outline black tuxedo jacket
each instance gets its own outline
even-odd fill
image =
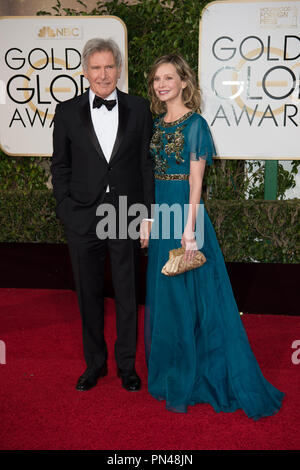
[[[154,200],[154,188],[153,161],[149,152],[149,145],[152,133],[152,118],[148,102],[142,98],[124,93],[117,89],[119,112],[119,122],[117,134],[110,161],[106,160],[94,131],[90,110],[89,95],[89,90],[81,95],[57,105],[54,120],[53,145],[53,154],[51,167],[53,190],[57,203],[57,215],[67,228],[79,234],[86,234],[95,220],[96,209],[103,198],[108,184],[111,192],[117,196],[128,196],[128,205],[137,202],[145,204],[148,209],[148,217],[150,217],[150,207]]]

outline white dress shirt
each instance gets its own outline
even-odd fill
[[[91,112],[91,116],[95,132],[107,162],[109,162],[114,144],[115,143],[118,127],[119,114],[118,111],[118,99],[116,89],[105,99],[110,100],[115,99],[117,102],[113,109],[109,111],[104,104],[99,108],[93,108],[93,102],[95,94],[90,88],[89,93],[89,99]],[[148,221],[153,221],[153,219],[142,219]],[[107,186],[106,192],[109,192],[109,186]]]
[[[93,102],[95,94],[90,88],[89,93],[89,98],[92,122],[94,127],[95,132],[104,155],[108,163],[112,153],[113,148],[116,138],[118,127],[118,104],[117,93],[115,89],[106,99],[109,100],[115,99],[117,103],[112,110],[108,110],[104,104],[99,108],[93,108]],[[109,192],[109,187],[108,185],[106,191]]]

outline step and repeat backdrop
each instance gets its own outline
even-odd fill
[[[54,112],[57,103],[71,98],[85,91],[89,85],[82,72],[81,59],[81,53],[85,43],[90,39],[96,37],[113,38],[119,46],[123,57],[122,73],[118,85],[121,90],[127,92],[128,86],[127,32],[125,24],[119,18],[106,16],[96,17],[92,16],[64,17],[36,16],[38,17],[0,17],[0,42],[1,46],[0,77],[0,144],[3,151],[9,155],[48,156],[52,155],[52,133]]]
[[[232,1],[214,1],[204,8],[200,22],[199,39],[199,79],[203,97],[202,113],[209,123],[217,148],[219,158],[292,160],[300,158],[299,134],[300,116],[300,1]],[[52,138],[53,118],[56,104],[83,92],[89,85],[83,76],[80,60],[81,52],[86,41],[93,37],[113,38],[119,45],[123,55],[124,63],[119,88],[128,92],[127,41],[126,25],[117,17],[77,17],[38,16],[34,17],[0,17],[0,146],[7,155],[27,155],[50,156],[52,152]]]
[[[219,155],[224,158],[249,159],[300,159],[299,135],[300,115],[300,1],[229,1],[211,2],[203,11],[200,24],[199,47],[199,80],[203,95],[203,114],[209,123],[216,143]]]

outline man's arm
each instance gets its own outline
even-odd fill
[[[153,158],[150,152],[150,141],[152,136],[153,130],[153,121],[151,112],[148,103],[147,104],[144,120],[143,138],[142,142],[141,157],[141,170],[143,182],[143,186],[144,204],[146,205],[148,212],[148,217],[151,218],[151,205],[154,204],[155,193],[154,186],[154,165]]]
[[[145,115],[142,149],[141,169],[142,173],[143,183],[144,203],[147,207],[148,217],[151,217],[151,205],[154,204],[155,193],[154,184],[154,163],[149,148],[153,130],[153,122],[152,115],[148,104]],[[144,248],[148,246],[149,238],[153,219],[145,218],[141,224],[140,235],[141,247]]]
[[[65,123],[62,116],[62,108],[59,103],[56,108],[54,120],[53,143],[53,153],[51,166],[50,168],[52,176],[53,192],[55,198],[58,204],[69,195],[69,183],[71,175],[71,167],[70,144]]]

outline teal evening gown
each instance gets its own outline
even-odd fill
[[[208,260],[201,267],[173,277],[164,276],[160,271],[168,259],[170,250],[181,247],[181,238],[175,231],[175,224],[171,225],[170,234],[163,232],[162,213],[156,208],[163,204],[170,206],[178,204],[182,207],[189,203],[189,176],[190,160],[206,159],[206,164],[211,164],[215,150],[208,125],[202,116],[191,111],[175,122],[165,123],[162,116],[155,121],[151,147],[151,151],[155,159],[155,182],[156,206],[148,251],[147,282],[147,291],[145,309],[145,348],[148,371],[148,391],[155,399],[165,400],[168,411],[186,412],[189,405],[208,402],[216,411],[233,412],[238,409],[243,409],[247,416],[256,420],[276,413],[280,408],[284,394],[267,381],[262,374],[248,341],[235,300],[223,257],[214,229],[201,199],[204,245],[197,244]]]

